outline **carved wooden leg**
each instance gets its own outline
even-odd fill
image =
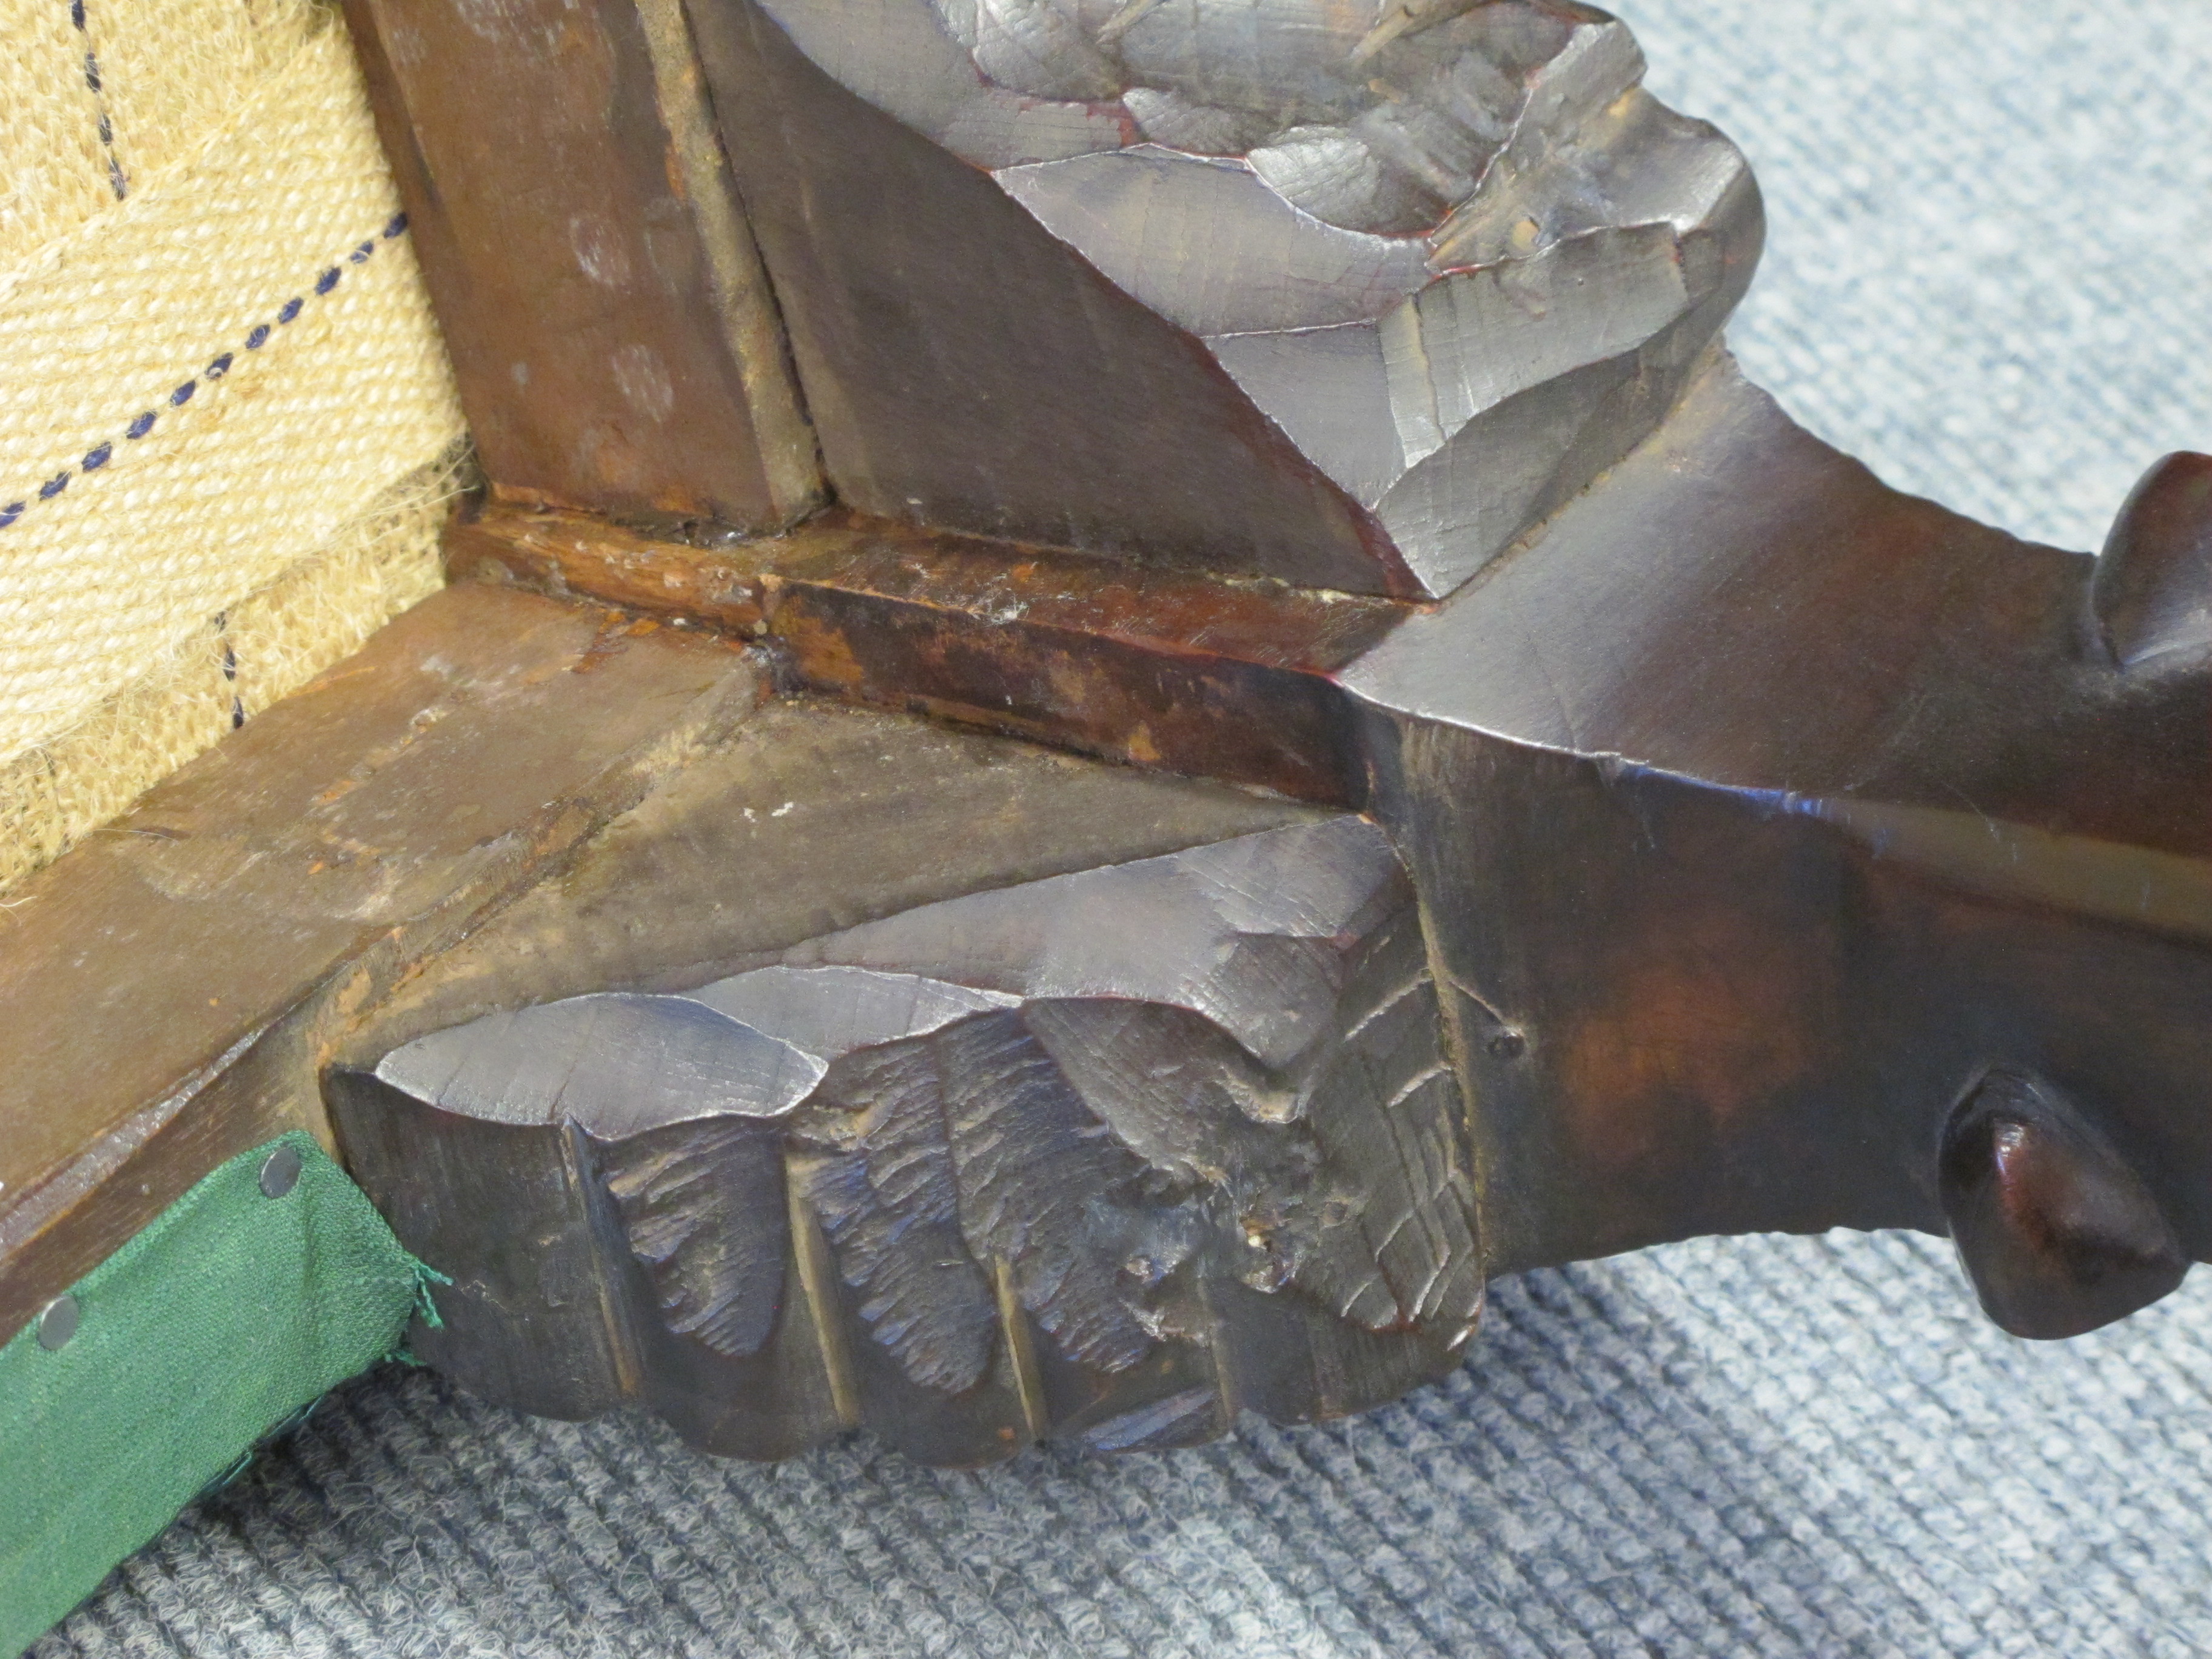
[[[448,546],[458,585],[27,886],[0,949],[0,1328],[31,1324],[194,1184],[295,1128],[333,1146],[443,1287],[418,1349],[489,1395],[568,1417],[640,1403],[710,1449],[772,1457],[865,1425],[931,1462],[980,1462],[1044,1435],[1109,1449],[1194,1443],[1248,1407],[1287,1420],[1358,1408],[1452,1364],[1494,1274],[1710,1231],[1913,1225],[1952,1234],[1990,1315],[2023,1335],[2080,1332],[2163,1295],[2212,1244],[2212,459],[2173,456],[2150,472],[2099,559],[2023,544],[1888,489],[1745,384],[1720,343],[1762,238],[1758,190],[1725,137],[1656,103],[1618,21],[1554,0],[1437,6],[860,0],[352,0],[349,7],[490,481]]]
[[[421,1352],[466,1382],[535,1407],[579,1416],[635,1398],[711,1449],[769,1457],[862,1423],[928,1462],[981,1462],[1051,1432],[1103,1448],[1187,1443],[1223,1432],[1243,1405],[1294,1420],[1359,1409],[1449,1365],[1473,1328],[1483,1293],[1460,1094],[1444,1048],[1413,892],[1386,838],[1371,823],[1012,751],[991,765],[1035,817],[1032,842],[1008,842],[980,890],[783,945],[750,908],[720,902],[720,925],[627,939],[626,978],[672,988],[558,996],[431,1030],[331,1079],[331,1102],[351,1166],[410,1248],[456,1278]],[[823,766],[767,811],[744,805],[750,756],[686,775],[678,813],[653,804],[611,830],[576,892],[559,883],[472,940],[461,966],[434,965],[403,1013],[406,1030],[448,1005],[517,1002],[479,963],[544,963],[572,981],[598,894],[622,892],[640,909],[716,907],[734,869],[781,872],[787,904],[827,913],[884,909],[918,864],[947,878],[909,807],[988,759],[991,739],[925,740],[899,722],[793,708],[773,739],[828,759],[859,743],[896,750],[857,805],[849,767]],[[1053,860],[1066,813],[1101,808],[1088,869],[1007,882]],[[816,840],[825,814],[842,817],[840,848],[825,859]],[[353,1047],[368,1056],[383,1042],[374,1024]]]

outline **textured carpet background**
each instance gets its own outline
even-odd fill
[[[1982,1324],[1942,1243],[1899,1237],[1704,1242],[1503,1284],[1468,1364],[1447,1383],[1360,1421],[1297,1432],[1255,1425],[1212,1449],[1105,1462],[1039,1451],[981,1475],[928,1473],[860,1441],[773,1469],[714,1462],[633,1420],[572,1427],[517,1419],[396,1369],[345,1390],[232,1489],[191,1513],[35,1652],[62,1655],[1383,1654],[2206,1654],[2212,1643],[2212,1274],[2131,1323],[2063,1346],[2016,1344]],[[2030,536],[2092,547],[2142,467],[2172,447],[2212,448],[2212,1],[1627,0],[1663,97],[1728,127],[1759,166],[1773,216],[1768,262],[1733,337],[1749,370],[1820,431],[1892,477]]]

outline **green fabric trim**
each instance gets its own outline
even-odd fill
[[[74,1287],[81,1318],[75,1337],[57,1351],[40,1346],[36,1320],[0,1349],[0,1654],[15,1655],[94,1589],[112,1565],[157,1534],[205,1486],[236,1471],[256,1442],[289,1415],[397,1349],[432,1276],[403,1249],[360,1190],[307,1134],[295,1132],[223,1164]],[[260,1169],[277,1146],[291,1146],[302,1159],[298,1183],[279,1199],[261,1192]]]

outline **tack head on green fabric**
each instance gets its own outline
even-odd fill
[[[64,1294],[46,1304],[36,1320],[36,1332],[39,1346],[49,1351],[58,1351],[72,1339],[78,1326],[80,1313],[79,1304],[74,1294]]]
[[[307,1134],[296,1132],[236,1157],[210,1174],[0,1349],[0,1655],[15,1655],[96,1587],[112,1565],[153,1537],[202,1489],[232,1471],[263,1435],[334,1386],[395,1352],[433,1274],[406,1253],[360,1191]],[[55,1342],[57,1307],[72,1304],[76,1326]]]

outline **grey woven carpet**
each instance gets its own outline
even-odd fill
[[[1255,1425],[1212,1449],[1100,1462],[1039,1451],[977,1476],[927,1473],[860,1441],[774,1469],[717,1463],[635,1422],[549,1425],[487,1408],[396,1370],[345,1390],[230,1491],[188,1515],[34,1652],[63,1655],[1376,1654],[2202,1654],[2212,1651],[2212,1275],[2128,1325],[2063,1346],[2020,1345],[1982,1324],[1942,1244],[1911,1237],[1705,1242],[1503,1284],[1468,1364],[1448,1383],[1358,1422],[1297,1432]],[[2093,546],[2137,472],[2169,448],[2212,448],[2212,0],[1639,0],[1623,8],[1644,35],[1661,95],[1727,126],[1759,166],[1773,216],[1767,266],[1733,336],[1749,371],[1826,436],[1864,455],[1892,479],[2038,538]]]

